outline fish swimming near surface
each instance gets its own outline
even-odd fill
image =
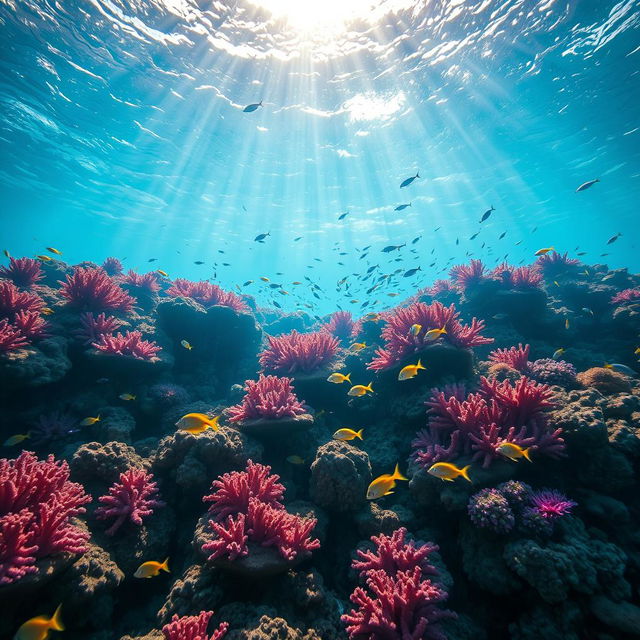
[[[155,272],[164,277],[168,277],[168,273],[160,269],[159,269]]]
[[[453,482],[456,478],[461,476],[471,483],[471,480],[468,475],[468,471],[472,465],[468,465],[462,468],[457,467],[455,464],[444,462],[439,462],[432,465],[427,471],[427,473],[444,481],[448,481]]]
[[[212,418],[206,414],[198,413],[189,413],[182,417],[175,425],[180,430],[185,431],[193,435],[197,435],[203,433],[208,429],[212,429],[215,431],[219,429],[219,423],[220,415]]]
[[[13,637],[13,640],[46,640],[49,636],[51,631],[64,631],[65,628],[61,618],[61,603],[56,609],[54,613],[51,617],[43,616],[36,616],[23,623]]]
[[[385,474],[381,475],[372,481],[368,487],[366,496],[368,500],[374,500],[393,493],[392,489],[394,489],[398,480],[408,481],[408,478],[401,474],[399,469],[399,465],[396,463],[393,474]]]
[[[406,204],[402,204],[395,207],[394,211],[401,211],[407,208],[412,206],[411,202]]]
[[[168,564],[169,559],[168,557],[161,563],[154,561],[148,561],[143,563],[139,566],[134,574],[135,578],[149,579],[158,575],[161,570],[170,573],[170,570]]]
[[[374,392],[372,388],[372,383],[371,382],[367,385],[355,385],[350,388],[347,395],[353,397],[360,397],[366,395],[366,393],[372,393]]]
[[[407,178],[401,182],[400,187],[401,188],[407,187],[408,186],[413,183],[414,179],[420,178],[419,173],[418,171],[416,174],[417,175]]]
[[[338,372],[334,372],[328,376],[327,381],[336,384],[340,384],[346,382],[351,383],[350,374],[343,374]]]
[[[42,254],[35,256],[39,259],[46,262],[51,261],[52,259],[51,257],[43,254]]]
[[[98,416],[94,417],[88,417],[84,419],[80,422],[80,426],[91,426],[95,424],[100,421],[101,418],[99,414]]]
[[[334,433],[332,437],[334,440],[343,441],[349,441],[358,438],[363,441],[362,433],[363,435],[363,429],[356,431],[352,429],[348,428],[341,428]]]
[[[388,253],[392,251],[397,250],[401,248],[406,246],[406,242],[405,244],[397,245],[389,245],[383,248],[381,252]]]
[[[10,252],[6,249],[5,250],[4,248],[3,253],[5,256],[5,257],[10,258],[11,256]]]
[[[258,103],[253,103],[248,105],[243,108],[243,112],[246,113],[250,113],[256,111],[258,108],[263,106],[263,104],[262,100]]]
[[[488,219],[493,211],[495,211],[495,209],[492,204],[491,207],[489,210],[485,211],[482,217],[481,218],[480,223],[481,223]]]
[[[576,189],[576,193],[579,192],[587,190],[595,184],[601,181],[599,180],[601,179],[595,179],[586,182],[582,184]]]
[[[419,370],[426,370],[426,368],[421,364],[421,360],[419,358],[417,364],[413,365],[408,365],[402,368],[398,375],[398,380],[401,381],[407,380],[413,378],[417,376]]]
[[[57,249],[53,247],[46,247],[47,251],[56,255],[62,255],[62,252]]]
[[[421,268],[419,267],[415,268],[413,268],[406,271],[403,275],[403,277],[410,277],[414,275],[419,271],[421,271]]]
[[[348,211],[342,214],[338,217],[338,220],[342,220],[347,217],[349,213]]]
[[[4,441],[3,446],[14,446],[18,444],[31,437],[30,431],[25,434],[16,434],[8,438]]]
[[[524,448],[512,442],[503,442],[497,447],[497,451],[502,455],[516,462],[523,457],[532,463],[530,456],[530,447]]]

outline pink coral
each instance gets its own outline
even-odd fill
[[[120,275],[123,271],[123,267],[121,261],[114,257],[107,257],[103,263],[102,268],[109,276],[113,276]]]
[[[100,335],[99,340],[92,343],[92,346],[101,352],[114,355],[129,356],[140,360],[144,360],[152,362],[158,361],[157,353],[162,349],[153,341],[149,341],[142,339],[142,335],[140,331],[127,331],[126,334],[118,333],[114,335],[104,334]]]
[[[241,297],[231,292],[225,291],[218,286],[205,281],[195,282],[179,278],[173,282],[171,286],[167,291],[167,295],[175,297],[182,297],[191,298],[205,307],[208,308],[215,305],[229,307],[238,312],[242,312],[247,311],[247,306]]]
[[[486,338],[479,334],[484,328],[484,323],[473,318],[470,325],[463,325],[458,319],[460,315],[453,304],[447,307],[436,301],[429,305],[420,302],[412,304],[405,308],[398,308],[386,316],[386,324],[381,334],[386,346],[376,351],[376,355],[367,368],[375,370],[382,370],[394,365],[411,354],[418,352],[432,344],[425,336],[430,329],[445,328],[447,333],[440,339],[459,348],[467,348],[493,342],[493,338]],[[415,323],[423,327],[417,335],[413,335],[411,328]]]
[[[40,315],[38,312],[32,311],[21,311],[16,314],[14,321],[15,327],[26,337],[31,340],[43,339],[48,336],[47,328],[49,324]]]
[[[522,346],[520,343],[517,347],[512,347],[508,349],[504,349],[500,348],[493,351],[489,354],[489,360],[498,363],[505,363],[514,369],[521,372],[525,372],[528,367],[528,361],[530,349],[529,345]]]
[[[550,276],[558,273],[569,267],[575,266],[579,264],[578,260],[569,258],[567,252],[561,254],[555,251],[552,251],[539,257],[534,264],[534,267],[542,272],[547,276]]]
[[[144,274],[138,274],[132,270],[129,270],[125,276],[121,280],[122,284],[132,289],[136,289],[142,292],[149,294],[155,293],[160,290],[160,286],[158,282],[158,276],[157,272],[151,272]]]
[[[456,289],[451,281],[443,279],[439,279],[434,281],[433,285],[425,290],[426,293],[432,297],[435,298],[442,295],[451,293],[456,292]]]
[[[337,311],[331,315],[330,320],[321,327],[321,330],[329,333],[342,342],[347,342],[354,337],[357,327],[357,326],[353,319],[352,314],[348,311]]]
[[[301,334],[294,330],[290,333],[278,336],[267,336],[268,346],[259,356],[260,364],[264,370],[287,374],[298,373],[308,373],[328,366],[335,360],[339,347],[337,339],[326,332],[318,332]]]
[[[575,502],[570,500],[558,490],[543,490],[531,494],[530,500],[531,504],[530,509],[543,518],[552,520],[570,513],[573,507],[578,506]]]
[[[84,505],[91,500],[80,484],[69,482],[69,468],[66,462],[56,461],[52,455],[41,461],[31,452],[23,451],[17,459],[0,459],[0,585],[12,583],[29,573],[37,573],[36,561],[41,558],[60,553],[84,553],[89,533],[71,524],[70,519],[84,512]]]
[[[225,634],[229,626],[227,622],[222,622],[213,633],[210,637],[208,634],[207,628],[210,620],[213,615],[213,611],[202,611],[196,616],[186,616],[180,617],[176,614],[173,615],[171,622],[163,626],[162,630],[165,640],[221,640]]]
[[[231,423],[255,419],[277,419],[296,416],[304,414],[305,410],[293,391],[292,379],[284,377],[270,376],[265,376],[261,374],[258,381],[246,380],[245,385],[245,395],[241,404],[230,407],[226,410]]]
[[[459,289],[463,291],[481,282],[486,276],[485,267],[481,260],[471,260],[470,265],[457,265],[451,268],[450,273],[451,278]]]
[[[496,267],[490,274],[492,278],[499,281],[506,287],[518,289],[527,289],[539,287],[542,281],[542,275],[539,270],[532,266],[513,267],[505,262]]]
[[[38,312],[45,307],[45,302],[38,295],[28,292],[21,292],[14,283],[7,280],[0,280],[0,318],[6,318],[13,320],[16,314],[21,311],[30,312]]]
[[[611,304],[616,305],[623,305],[632,302],[637,301],[640,297],[640,288],[629,288],[623,290],[619,292],[611,298]]]
[[[83,342],[86,345],[99,341],[102,335],[110,335],[124,323],[112,316],[106,316],[103,312],[96,316],[90,312],[85,312],[80,315],[80,320],[81,328],[74,332]]]
[[[215,560],[216,558],[225,557],[231,561],[247,556],[250,553],[247,545],[248,539],[248,535],[246,529],[246,517],[244,513],[239,513],[234,516],[229,515],[223,523],[210,520],[209,525],[214,538],[204,544],[202,548],[208,555],[208,560]]]
[[[140,470],[132,468],[121,474],[119,480],[110,487],[108,495],[100,496],[99,501],[103,506],[98,507],[95,512],[95,516],[101,520],[116,518],[115,522],[105,531],[109,535],[114,535],[117,531],[127,520],[138,526],[142,525],[143,519],[153,514],[154,509],[165,505],[157,498],[158,489],[152,475]]]
[[[29,288],[44,277],[40,262],[34,259],[25,257],[17,259],[11,257],[9,267],[0,266],[0,278],[5,278],[12,281],[17,286],[23,288]]]
[[[60,282],[61,286],[60,292],[62,296],[68,300],[69,305],[85,310],[97,311],[116,310],[128,312],[133,308],[135,300],[115,283],[101,267],[77,267],[72,274],[67,276],[65,282]]]
[[[24,335],[14,325],[10,324],[8,320],[5,318],[0,321],[0,353],[6,353],[20,349],[28,345],[28,341]]]
[[[284,486],[278,482],[279,476],[271,473],[271,467],[248,460],[245,471],[235,471],[224,474],[213,482],[211,488],[212,493],[203,498],[203,502],[210,502],[209,512],[213,514],[218,521],[229,515],[247,511],[250,498],[254,497],[267,504],[276,505],[280,503],[285,490]]]

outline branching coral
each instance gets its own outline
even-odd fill
[[[320,332],[301,334],[294,330],[290,333],[278,336],[267,336],[268,346],[259,356],[260,365],[267,371],[286,374],[299,373],[308,373],[329,366],[334,360],[338,352],[339,346],[337,339],[328,333]]]
[[[114,355],[129,356],[134,358],[153,362],[159,360],[157,353],[162,349],[153,341],[143,340],[141,332],[137,331],[127,331],[126,334],[118,333],[114,335],[102,334],[97,342],[93,342],[92,346],[101,352]]]
[[[99,498],[102,505],[96,509],[95,516],[101,520],[116,518],[115,522],[105,531],[109,535],[114,535],[117,531],[127,520],[138,526],[141,526],[145,517],[152,515],[155,508],[163,507],[164,503],[157,498],[158,491],[157,484],[153,480],[153,475],[147,473],[143,470],[132,468],[120,474],[119,482],[114,483],[110,488],[108,494]]]
[[[356,335],[357,325],[354,321],[350,312],[346,311],[337,311],[332,314],[329,321],[322,326],[321,330],[329,333],[342,342],[347,342]]]
[[[107,257],[102,265],[103,270],[110,276],[114,276],[119,275],[123,272],[123,267],[121,261],[114,257]]]
[[[518,371],[523,372],[527,371],[530,348],[528,344],[523,347],[521,343],[516,347],[511,347],[508,349],[503,349],[499,348],[492,351],[489,355],[489,360],[498,363],[505,363]]]
[[[542,276],[539,270],[532,266],[528,266],[514,267],[506,263],[502,263],[489,274],[491,278],[500,282],[507,288],[522,289],[538,288],[542,282]]]
[[[418,302],[404,308],[398,308],[386,316],[386,323],[381,335],[385,343],[384,348],[377,349],[375,358],[368,365],[368,369],[379,370],[388,368],[413,353],[420,351],[434,342],[425,336],[429,330],[445,328],[447,332],[440,339],[459,348],[468,348],[493,342],[493,338],[486,338],[481,335],[485,323],[474,318],[470,325],[463,325],[459,320],[459,314],[452,303],[448,308],[436,301],[429,305]],[[421,326],[421,330],[416,336],[410,328],[416,324]]]
[[[171,286],[167,291],[167,295],[175,297],[181,297],[190,298],[207,308],[214,306],[227,306],[238,312],[242,312],[247,310],[247,306],[242,298],[232,292],[225,291],[218,286],[205,281],[195,282],[179,278],[173,282]]]
[[[45,302],[36,294],[25,291],[20,291],[14,283],[7,280],[0,280],[0,319],[6,318],[10,320],[15,319],[16,314],[20,312],[40,312],[45,306]]]
[[[28,341],[18,328],[9,323],[8,319],[5,318],[0,321],[0,353],[6,353],[20,349],[28,345]]]
[[[83,342],[86,345],[99,341],[102,335],[110,335],[124,323],[113,316],[106,316],[105,313],[101,313],[96,316],[90,312],[85,312],[80,315],[80,321],[81,327],[74,332]]]
[[[245,395],[241,404],[230,407],[226,410],[231,423],[255,419],[277,419],[297,416],[304,414],[305,410],[293,391],[292,384],[293,380],[285,377],[269,376],[260,375],[258,381],[246,380],[245,385]]]
[[[48,337],[48,331],[47,333],[48,324],[37,311],[19,311],[16,315],[14,321],[14,325],[20,333],[30,340],[36,340]]]
[[[34,259],[26,257],[17,259],[11,257],[9,267],[4,266],[0,267],[0,278],[5,278],[12,281],[17,286],[23,288],[28,288],[39,281],[44,277],[40,262]]]
[[[536,261],[534,265],[535,268],[541,271],[547,276],[552,276],[564,270],[568,267],[579,265],[579,260],[569,258],[567,252],[561,254],[555,251],[554,251],[541,255]]]
[[[61,286],[60,293],[67,300],[69,305],[83,310],[100,311],[115,310],[127,312],[131,310],[135,302],[133,298],[119,287],[107,274],[102,268],[86,267],[77,267],[72,274],[68,275],[65,282],[60,282]]]
[[[451,268],[450,273],[451,278],[458,288],[463,291],[481,282],[487,276],[484,265],[481,260],[475,260],[471,260],[470,265],[457,265]]]
[[[612,297],[610,301],[612,305],[623,305],[637,301],[640,299],[640,288],[629,288],[621,291]]]
[[[129,270],[126,275],[122,277],[121,282],[125,286],[130,290],[134,290],[134,295],[136,290],[143,293],[150,294],[156,293],[160,290],[160,286],[158,282],[158,274],[155,272],[151,272],[144,274],[139,274],[132,270]]]
[[[170,622],[163,626],[162,630],[165,640],[221,640],[225,634],[229,626],[227,622],[222,622],[209,637],[207,629],[210,620],[213,615],[213,611],[201,611],[199,615],[195,616],[186,616],[180,617],[175,613]]]

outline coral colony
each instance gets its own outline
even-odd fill
[[[362,316],[341,310],[323,318],[259,308],[250,296],[229,292],[208,281],[171,280],[164,272],[125,271],[117,258],[69,267],[57,259],[12,258],[0,270],[0,392],[3,396],[0,478],[0,637],[11,637],[31,617],[51,616],[59,604],[69,636],[88,637],[98,628],[117,640],[220,640],[225,637],[349,640],[450,640],[501,637],[587,637],[593,628],[610,638],[624,637],[639,611],[631,596],[638,585],[632,563],[638,490],[640,387],[637,375],[640,279],[621,270],[612,275],[599,266],[587,270],[566,255],[549,251],[530,266],[465,264],[391,309]],[[536,313],[479,312],[495,292],[538,306]],[[409,384],[397,372],[420,359],[423,367]],[[499,598],[519,603],[517,607],[496,607]],[[371,383],[365,398],[351,392]]]

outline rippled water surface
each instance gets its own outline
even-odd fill
[[[639,47],[640,4],[634,1],[500,0],[294,2],[290,0],[217,1],[0,0],[0,194],[3,244],[15,255],[39,253],[44,245],[61,246],[69,262],[125,255],[129,266],[143,269],[150,258],[172,276],[214,277],[228,287],[259,276],[297,280],[306,274],[324,288],[320,300],[311,300],[320,312],[366,300],[366,281],[335,291],[335,281],[379,263],[383,274],[422,265],[414,278],[395,277],[370,305],[393,304],[387,293],[404,294],[430,283],[454,263],[481,256],[490,266],[506,257],[511,262],[529,261],[537,248],[550,246],[587,255],[583,260],[640,269],[636,240],[640,196]],[[381,254],[384,245],[408,243],[420,235],[413,252]],[[277,298],[286,309],[308,301],[303,295]],[[255,286],[246,289],[265,304],[272,294]],[[580,194],[575,188],[594,177],[602,181]],[[421,178],[401,191],[400,182],[418,171]],[[242,108],[260,100],[264,106],[249,114]],[[495,211],[482,225],[479,218],[493,204]],[[264,244],[253,242],[256,234],[270,232]],[[605,243],[616,232],[624,234],[613,246]]]

